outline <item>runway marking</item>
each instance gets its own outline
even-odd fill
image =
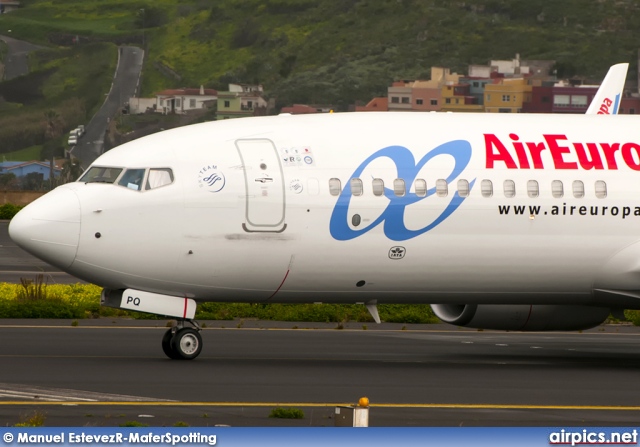
[[[5,406],[43,405],[54,406],[76,405],[81,406],[124,406],[147,407],[264,407],[322,407],[353,406],[352,402],[326,403],[300,402],[179,402],[111,401],[107,402],[103,401],[94,402],[80,401],[39,402],[29,401],[0,401],[0,407]],[[390,408],[431,409],[494,410],[558,410],[581,411],[640,411],[640,406],[608,406],[586,405],[552,405],[498,404],[440,404],[382,403],[380,404],[370,404],[370,408]]]

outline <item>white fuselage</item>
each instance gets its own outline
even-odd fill
[[[425,113],[347,113],[306,116],[280,116],[207,123],[163,132],[125,144],[101,156],[92,166],[137,169],[168,168],[173,172],[173,184],[139,191],[113,183],[77,182],[63,186],[26,208],[11,222],[12,237],[28,250],[78,277],[110,289],[136,289],[206,301],[295,302],[460,303],[594,304],[598,288],[626,296],[625,307],[633,307],[640,284],[640,138],[634,116],[484,115]],[[64,211],[56,211],[62,201],[69,204]]]

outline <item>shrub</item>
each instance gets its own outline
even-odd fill
[[[13,218],[17,212],[21,210],[23,207],[8,203],[1,206],[0,207],[0,220],[9,220]]]
[[[277,407],[272,409],[269,415],[269,418],[297,419],[303,419],[304,415],[303,411],[299,409],[290,407],[286,408],[281,407]]]

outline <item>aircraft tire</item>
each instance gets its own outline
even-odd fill
[[[168,329],[165,333],[162,339],[162,347],[164,354],[171,359],[177,360],[181,358],[178,353],[174,351],[172,347],[171,342],[173,335],[171,329]]]
[[[202,349],[202,340],[201,336],[197,330],[190,328],[181,328],[173,337],[170,343],[173,353],[178,356],[177,359],[190,360],[195,359],[200,353]]]

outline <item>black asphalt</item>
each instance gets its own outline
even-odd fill
[[[28,53],[43,48],[43,47],[23,41],[17,40],[8,36],[0,36],[0,40],[3,41],[7,44],[8,50],[5,60],[4,80],[9,80],[29,73],[28,58]]]
[[[47,282],[51,284],[74,284],[82,281],[42,261],[26,252],[16,245],[10,238],[8,234],[8,229],[9,221],[0,221],[0,282],[20,283],[22,278],[33,280],[40,274],[44,275]]]
[[[136,94],[144,57],[144,52],[141,48],[130,46],[123,46],[118,48],[119,54],[119,59],[111,90],[107,96],[103,105],[93,117],[87,126],[85,135],[80,138],[77,145],[72,148],[71,153],[81,161],[83,167],[87,168],[103,151],[104,145],[104,138],[109,122],[124,105]]]
[[[76,328],[70,321],[54,322],[60,327],[47,327],[51,322],[36,321],[37,328],[5,319],[0,327],[0,364],[11,366],[0,368],[0,395],[13,387],[39,388],[33,394],[80,392],[104,393],[103,403],[73,406],[16,404],[16,398],[0,396],[0,423],[11,423],[26,411],[44,411],[53,425],[116,425],[143,415],[153,416],[142,421],[154,425],[170,425],[182,419],[191,425],[333,425],[334,404],[354,402],[366,395],[374,405],[371,409],[371,426],[546,425],[635,425],[640,414],[640,398],[634,391],[640,365],[640,331],[631,327],[603,327],[584,333],[525,334],[483,331],[464,331],[437,326],[410,326],[400,331],[400,325],[347,330],[329,329],[292,329],[294,323],[270,324],[281,329],[245,328],[258,322],[209,322],[203,331],[204,351],[195,361],[171,361],[165,357],[159,345],[166,322],[135,322],[104,319],[96,321],[81,320]],[[301,420],[275,420],[267,417],[272,407],[297,403],[307,416]],[[169,399],[179,403],[123,405],[111,394],[133,396],[123,400]],[[17,402],[37,402],[37,398],[23,398]],[[298,325],[302,327],[333,327],[329,325]],[[414,405],[409,408],[392,407],[399,404]]]

